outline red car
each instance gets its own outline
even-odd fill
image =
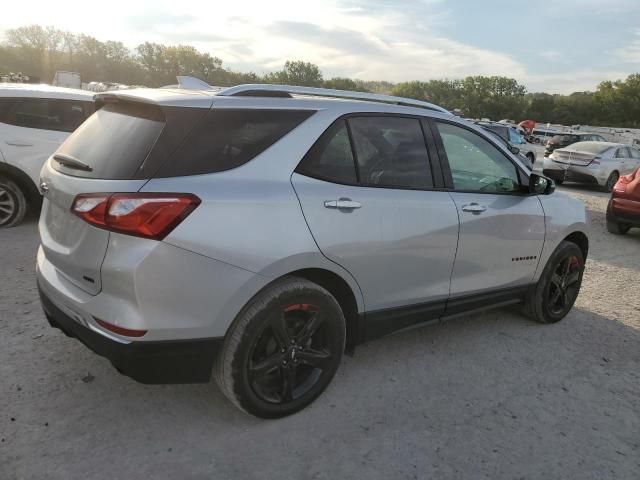
[[[613,188],[611,198],[608,205],[606,216],[607,230],[612,233],[619,234],[625,234],[633,227],[640,227],[640,166],[629,175],[621,176]]]

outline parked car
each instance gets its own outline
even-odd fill
[[[630,174],[621,176],[612,191],[612,195],[606,213],[606,224],[609,232],[617,234],[626,234],[633,227],[640,227],[640,167],[634,170]]]
[[[507,148],[490,139],[482,129],[432,104],[397,97],[301,87],[246,84],[221,91],[149,90],[114,91],[97,96],[106,104],[69,137],[43,167],[40,184],[45,196],[39,225],[41,244],[37,256],[37,282],[48,321],[110,360],[120,372],[144,383],[208,382],[213,372],[223,392],[238,408],[260,417],[280,417],[298,411],[316,399],[330,382],[345,352],[365,341],[422,324],[437,322],[476,310],[522,302],[529,317],[546,324],[559,321],[569,312],[578,294],[588,250],[585,210],[582,202],[554,192],[553,181],[530,172]]]
[[[10,83],[12,84],[0,84],[0,227],[10,227],[20,223],[29,207],[40,207],[41,197],[37,187],[40,171],[47,158],[56,150],[69,134],[94,112],[93,95],[82,91],[41,85]]]
[[[556,149],[563,148],[576,143],[588,141],[604,142],[608,141],[605,138],[598,134],[582,133],[564,133],[555,135],[548,140],[545,146],[545,151],[544,156],[547,157]]]
[[[535,163],[536,157],[535,149],[528,145],[524,136],[517,131],[514,127],[497,123],[478,122],[478,124],[497,133],[500,137],[510,145],[518,149],[520,154],[527,158],[531,166]]]
[[[505,146],[514,154],[520,157],[522,162],[526,165],[529,170],[533,170],[533,163],[529,157],[524,155],[520,152],[520,148],[515,146],[511,144],[495,131],[484,126],[482,128],[492,137],[494,137],[497,141]]]
[[[620,177],[633,171],[640,163],[640,151],[624,144],[605,142],[596,142],[590,141],[577,143],[565,148],[555,150],[550,157],[544,158],[543,174],[555,180],[557,184],[562,184],[565,180],[570,181],[601,186],[605,191],[610,192]]]

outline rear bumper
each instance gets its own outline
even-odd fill
[[[589,166],[569,165],[557,163],[550,158],[545,158],[543,169],[543,175],[556,180],[564,180],[587,184],[598,185],[604,184],[608,175],[597,168],[593,168]]]
[[[124,343],[105,336],[76,321],[59,308],[46,294],[38,283],[41,302],[50,325],[59,329],[69,336],[76,338],[91,350],[109,360],[119,372],[139,382],[148,384],[185,383],[204,383],[210,380],[212,367],[215,356],[224,338],[213,338],[189,340],[132,342]]]
[[[634,200],[614,197],[609,200],[606,215],[608,220],[621,223],[627,223],[633,225],[640,225],[640,202]]]

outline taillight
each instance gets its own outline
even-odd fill
[[[73,201],[71,211],[91,225],[111,231],[130,235],[159,240],[165,237],[200,204],[200,199],[193,194],[159,193],[117,193],[107,194],[97,193],[95,194],[79,194]]]
[[[627,175],[622,176],[619,178],[619,182],[623,184],[628,184],[635,180],[636,176],[637,176],[640,169],[636,169],[631,173]]]

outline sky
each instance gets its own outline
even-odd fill
[[[27,1],[5,1],[0,18],[0,37],[8,29],[30,24],[50,25],[77,33],[84,33],[102,40],[119,40],[132,48],[145,41],[169,44],[190,44],[223,60],[223,66],[236,70],[263,73],[280,69],[286,60],[305,60],[319,65],[325,78],[340,76],[370,80],[399,81],[461,78],[470,75],[502,75],[517,79],[531,92],[568,93],[595,89],[599,81],[621,79],[640,70],[640,0],[395,0],[317,0],[313,2],[286,0],[253,1],[243,0],[214,1],[114,0],[99,3],[88,1]]]

